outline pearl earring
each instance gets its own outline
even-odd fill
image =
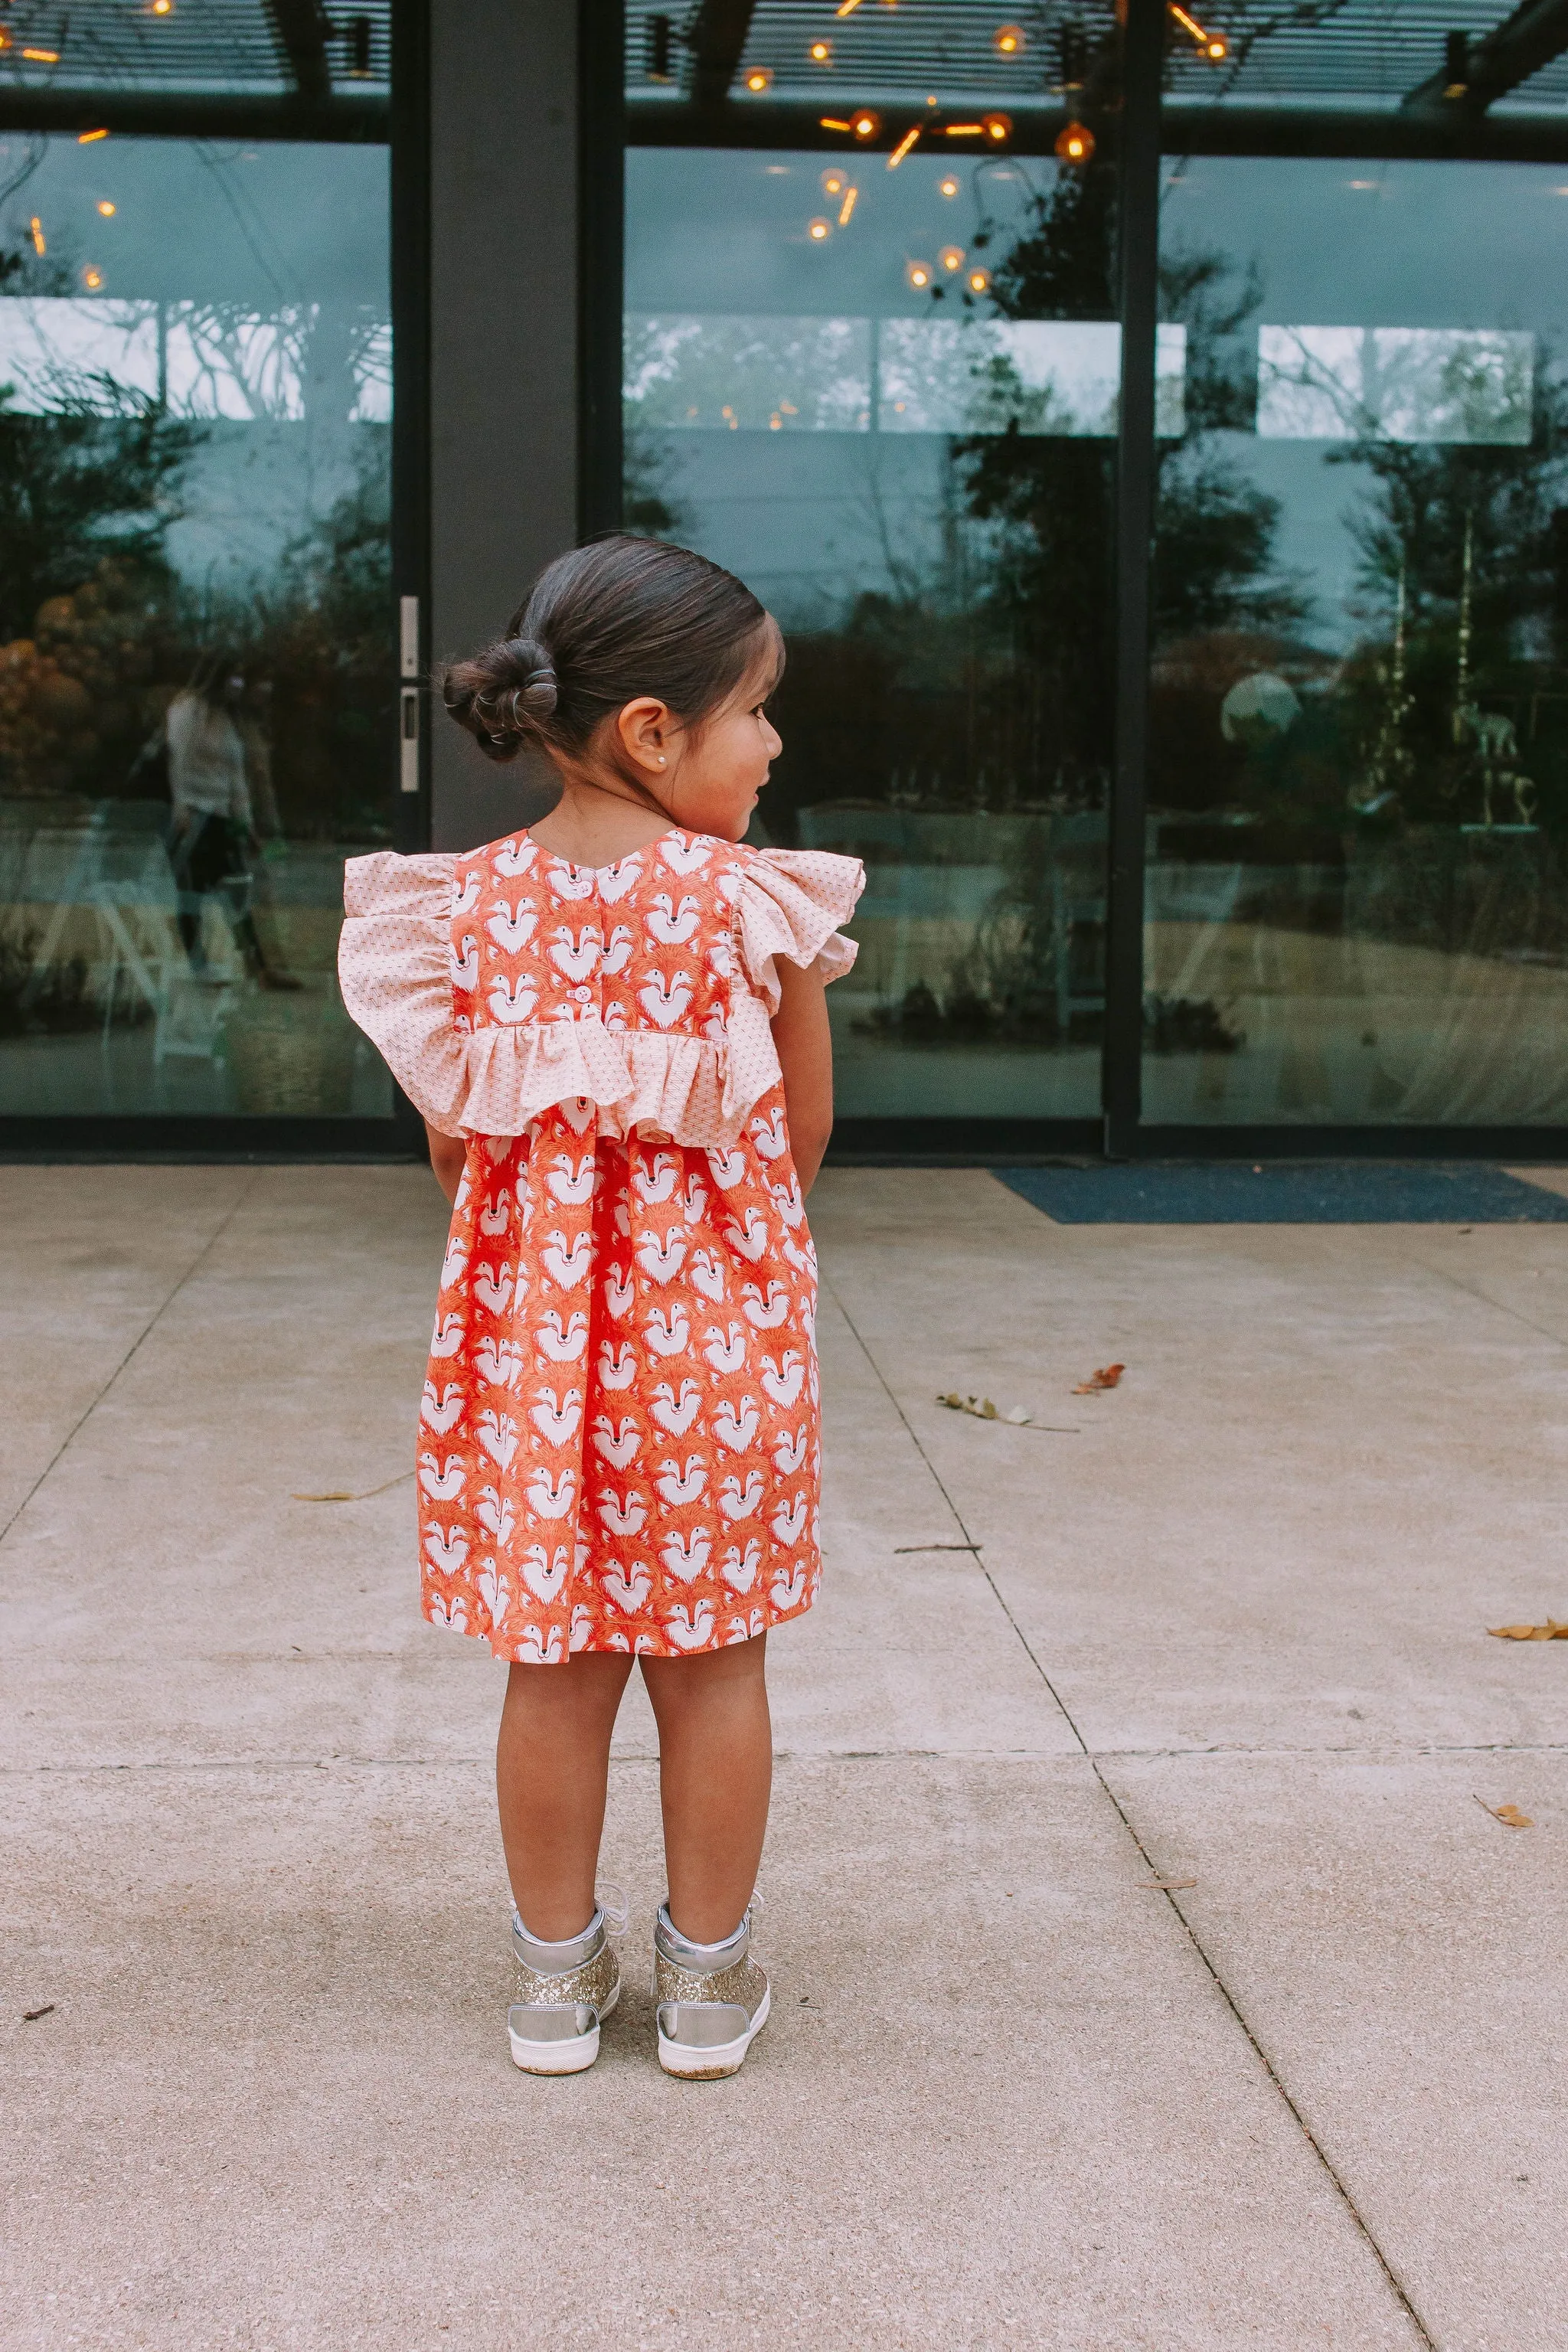
[[[659,755],[658,764],[662,768],[668,763],[665,755]]]

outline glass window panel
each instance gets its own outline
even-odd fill
[[[380,145],[9,133],[0,144],[0,1113],[389,1116],[391,1082],[343,1013],[334,975],[343,856],[390,842],[394,680],[389,626],[391,354],[387,151]],[[147,57],[177,81],[196,55],[172,44]],[[134,78],[142,33],[122,27],[100,37],[131,44],[120,67]],[[381,16],[371,62],[384,68]]]
[[[1568,1118],[1568,192],[1561,167],[1467,161],[1343,161],[1285,155],[1188,157],[1167,164],[1161,235],[1164,314],[1186,326],[1186,432],[1160,450],[1146,929],[1144,1117],[1157,1122],[1520,1124]],[[1431,42],[1395,61],[1406,92],[1432,69]]]
[[[744,577],[781,619],[790,656],[775,714],[786,746],[759,812],[758,839],[858,854],[868,866],[856,971],[830,992],[840,1112],[847,1117],[1094,1116],[1100,1096],[1108,779],[1113,701],[1110,569],[1119,339],[1113,295],[1114,169],[945,144],[941,104],[921,143],[892,163],[901,126],[891,124],[874,151],[634,147],[627,157],[625,416],[627,522],[697,547]],[[877,51],[882,92],[925,71],[911,28],[884,10],[836,23],[832,40]],[[754,14],[744,65],[784,83],[811,70],[782,54],[799,20],[763,6]],[[972,8],[947,12],[973,47],[974,87],[1017,76]],[[1161,347],[1163,425],[1181,431],[1184,324],[1174,320]],[[641,91],[646,26],[633,22],[632,86]]]

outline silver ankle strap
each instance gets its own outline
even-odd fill
[[[660,1906],[656,1921],[656,1947],[668,1962],[692,1974],[710,1975],[732,1968],[748,1956],[752,1917],[750,1907],[733,1935],[716,1945],[697,1944],[678,1932],[670,1919],[667,1904]]]
[[[603,1907],[597,1905],[587,1927],[577,1937],[559,1941],[543,1941],[530,1935],[515,1909],[512,1916],[512,1945],[519,1958],[535,1973],[547,1976],[565,1973],[583,1966],[595,1958],[605,1939],[605,1915]]]

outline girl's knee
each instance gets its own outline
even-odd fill
[[[644,1680],[657,1714],[662,1707],[697,1707],[750,1689],[762,1690],[765,1687],[765,1633],[744,1642],[691,1656],[642,1660]]]

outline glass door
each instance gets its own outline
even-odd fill
[[[1,76],[0,214],[0,1117],[188,1119],[193,1138],[223,1118],[390,1119],[392,1082],[344,1014],[334,978],[343,856],[393,839],[395,678],[391,616],[391,341],[386,9],[281,33],[287,12],[180,1],[179,9],[61,15],[47,46],[12,15]],[[68,94],[79,101],[81,132],[29,127]],[[318,136],[287,135],[308,82]],[[225,130],[244,100],[246,130]]]
[[[1429,13],[1352,3],[1309,26],[1300,9],[1260,26],[1239,5],[1214,12],[1223,58],[1173,39],[1167,76],[1160,236],[1162,320],[1185,336],[1187,395],[1182,430],[1158,454],[1146,871],[1144,1121],[1164,1127],[1500,1129],[1568,1123],[1568,21],[1531,45],[1501,5],[1468,13],[1460,33]]]
[[[1105,1008],[1106,852],[1115,682],[1111,566],[1120,353],[1117,317],[1116,22],[1110,6],[1015,12],[966,0],[901,5],[766,0],[749,12],[700,10],[694,24],[636,8],[628,17],[624,413],[626,525],[696,546],[745,578],[784,625],[789,664],[775,712],[785,747],[759,813],[758,840],[858,854],[868,867],[856,972],[830,993],[842,1132],[892,1136],[911,1122],[947,1122],[972,1135],[995,1120],[1098,1123]],[[1181,429],[1181,330],[1161,341],[1163,430]]]

